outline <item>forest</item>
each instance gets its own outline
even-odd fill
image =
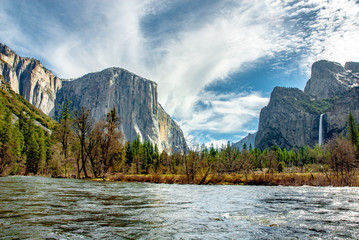
[[[0,175],[38,175],[71,178],[84,178],[125,181],[142,181],[172,183],[207,184],[251,184],[274,185],[333,185],[340,186],[345,185],[354,186],[358,185],[357,172],[359,156],[359,133],[358,126],[351,112],[348,117],[348,137],[340,136],[331,139],[321,146],[317,145],[313,148],[306,146],[296,149],[282,149],[276,146],[262,151],[251,146],[244,146],[242,151],[232,147],[231,143],[218,147],[195,146],[185,151],[169,154],[165,151],[159,152],[158,146],[147,141],[141,142],[139,136],[132,142],[125,141],[123,132],[119,130],[121,124],[120,119],[115,109],[110,110],[105,119],[94,123],[89,109],[82,107],[80,111],[71,113],[68,100],[62,106],[62,110],[57,123],[51,123],[51,129],[46,128],[33,117],[35,116],[19,110],[16,115],[3,94],[0,99]]]

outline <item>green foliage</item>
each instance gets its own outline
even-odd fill
[[[303,100],[295,101],[295,105],[301,108],[305,111],[314,114],[319,114],[327,112],[333,105],[335,98],[331,98],[333,99],[319,99],[307,101],[308,100]]]
[[[32,119],[37,121],[45,127],[49,129],[53,129],[56,124],[56,121],[46,115],[34,106],[28,102],[25,98],[11,90],[9,84],[5,81],[1,75],[0,92],[0,104],[5,108],[11,111],[15,116],[19,117],[22,112],[27,115]]]
[[[311,113],[316,115],[327,112],[331,108],[338,97],[328,98],[330,99],[319,99],[306,95],[298,89],[289,88],[277,88],[276,91],[277,92],[276,97],[279,101],[282,106],[287,107],[294,108],[298,111],[303,111]],[[291,92],[288,95],[288,89]]]
[[[6,167],[3,168],[0,174],[8,169],[11,169],[10,174],[16,174],[20,172],[24,172],[33,174],[44,173],[46,166],[46,160],[51,154],[50,147],[50,143],[46,144],[46,138],[49,134],[45,130],[34,123],[35,120],[48,128],[52,128],[54,125],[54,121],[52,120],[29,103],[22,97],[11,90],[10,86],[4,80],[1,75],[0,102],[0,140],[1,150],[0,163],[6,163]]]
[[[356,122],[352,113],[350,111],[348,118],[348,125],[349,139],[352,144],[357,148],[359,144],[359,133],[358,126]]]
[[[63,104],[60,105],[61,111],[60,116],[58,117],[60,122],[63,121],[71,120],[72,118],[72,114],[70,109],[71,101],[68,99],[66,99]]]
[[[18,173],[20,169],[20,167],[18,163],[16,162],[15,162],[13,167],[10,172],[10,175],[14,175],[18,174]]]
[[[285,167],[285,163],[282,161],[280,162],[279,162],[277,166],[277,170],[279,173],[283,172]]]

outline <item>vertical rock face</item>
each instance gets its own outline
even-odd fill
[[[300,90],[295,88],[288,88],[276,87],[273,91],[268,106],[263,108],[260,113],[260,119],[259,126],[256,138],[256,142],[255,146],[261,149],[269,148],[275,145],[286,148],[299,147],[307,145],[313,145],[317,141],[319,132],[319,119],[320,113],[310,109],[306,109],[308,102],[308,108],[310,108],[310,104],[314,104],[316,99],[304,93]]]
[[[40,63],[40,61],[32,59],[20,57],[12,51],[7,46],[0,43],[0,73],[10,85],[13,90],[21,95],[32,104],[41,110],[46,114],[49,115],[53,114],[55,100],[57,91],[61,88],[61,80],[55,76]]]
[[[348,115],[350,111],[358,122],[359,118],[359,87],[355,87],[350,89],[346,94],[339,98],[335,100],[333,106],[327,111],[324,119],[325,121],[325,135],[330,138],[336,135],[342,134],[347,137],[347,129]]]
[[[298,89],[276,87],[272,92],[269,104],[261,110],[259,125],[256,141],[256,147],[263,149],[268,148],[274,145],[287,148],[306,146],[307,145],[313,146],[318,143],[320,114],[324,114],[323,119],[323,136],[324,142],[334,136],[341,134],[346,134],[346,128],[348,115],[351,111],[355,118],[359,120],[359,63],[350,62],[346,64],[344,69],[340,64],[323,60],[313,64],[311,78],[307,83],[304,92]]]
[[[154,81],[147,80],[121,68],[111,68],[98,72],[88,74],[78,79],[68,82],[64,81],[61,90],[57,93],[55,115],[59,114],[61,104],[68,98],[71,102],[70,106],[74,111],[78,111],[83,106],[91,110],[91,114],[95,120],[103,119],[112,108],[116,108],[121,119],[121,123],[126,139],[130,141],[134,140],[139,134],[141,141],[146,140],[158,144],[159,149],[171,152],[181,150],[185,145],[183,134],[180,128],[163,109],[158,102],[157,89],[157,85]]]

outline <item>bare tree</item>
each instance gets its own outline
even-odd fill
[[[88,178],[88,175],[86,169],[86,159],[87,159],[85,154],[86,142],[86,138],[89,136],[93,123],[92,117],[91,117],[89,109],[87,109],[84,107],[82,107],[80,112],[75,111],[77,112],[74,113],[75,117],[75,131],[80,143],[80,156],[82,165],[80,169],[79,170],[79,176],[78,176],[80,179],[80,175],[81,171],[83,171],[86,178]]]
[[[106,176],[105,175],[114,164],[117,159],[119,155],[124,139],[124,135],[120,128],[120,119],[117,113],[115,107],[106,115],[106,121],[101,121],[96,125],[98,141],[100,145],[100,163],[101,167],[102,177]]]
[[[355,157],[355,153],[352,145],[350,141],[342,137],[338,137],[330,140],[327,145],[327,149],[329,152],[329,159],[331,167],[335,174],[337,179],[340,180],[342,185],[350,185],[354,174],[354,171],[357,166],[357,160]]]
[[[103,129],[102,125],[103,121],[99,121],[101,122],[96,123],[93,129],[89,135],[87,145],[85,148],[86,153],[88,157],[89,158],[93,173],[96,178],[99,176],[101,169],[99,158],[100,157],[101,137]]]

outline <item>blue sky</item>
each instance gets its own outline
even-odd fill
[[[37,58],[49,69],[62,78],[74,78],[109,67],[121,67],[158,83],[159,101],[169,114],[181,125],[188,141],[219,145],[229,140],[233,142],[237,141],[249,133],[257,130],[260,109],[267,105],[271,91],[276,86],[296,87],[303,89],[310,76],[310,67],[313,62],[322,59],[327,59],[343,64],[347,61],[359,61],[359,0],[313,0],[303,1],[261,0],[173,0],[169,1],[163,0],[117,0],[89,0],[85,1],[73,0],[0,0],[0,42],[6,44],[20,55]]]

